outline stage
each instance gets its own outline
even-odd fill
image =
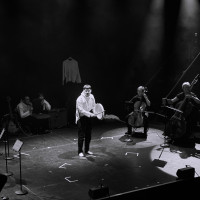
[[[88,193],[89,189],[98,186],[102,184],[109,187],[110,195],[111,195],[158,185],[171,182],[177,179],[176,173],[178,169],[190,166],[195,168],[195,178],[200,174],[200,143],[195,143],[195,148],[183,147],[172,145],[163,149],[160,145],[164,143],[163,129],[165,125],[161,124],[150,123],[147,139],[132,137],[132,142],[124,142],[126,128],[124,124],[116,121],[107,122],[94,120],[93,133],[91,145],[91,151],[95,154],[81,158],[78,157],[77,148],[77,126],[54,129],[51,133],[47,134],[28,136],[22,134],[10,136],[10,155],[15,157],[8,161],[8,170],[14,174],[8,177],[8,181],[2,190],[1,196],[7,196],[11,200],[29,199],[33,200],[46,199],[62,200],[66,199],[75,200],[90,200]],[[19,189],[20,185],[19,180],[20,175],[19,170],[19,156],[11,149],[17,138],[24,142],[21,150],[22,156],[22,179],[23,189],[29,192],[25,195],[16,195],[15,191]],[[4,154],[4,144],[1,139],[0,146],[0,152],[3,153],[0,157],[0,173],[6,173],[6,168]],[[195,136],[199,138],[198,131]],[[135,131],[142,131],[138,129]]]

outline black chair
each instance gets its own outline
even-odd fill
[[[14,111],[15,120],[17,125],[19,129],[19,133],[20,132],[27,136],[31,136],[33,134],[30,127],[26,124],[24,124],[20,116],[18,109],[16,108]]]

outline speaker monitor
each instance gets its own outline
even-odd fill
[[[194,178],[195,173],[195,169],[192,167],[188,167],[184,168],[178,169],[176,174],[180,180],[181,179]]]
[[[90,197],[90,198],[94,199],[98,199],[100,198],[109,196],[109,188],[106,186],[102,186],[104,187],[100,187],[90,188],[88,192],[88,193]]]

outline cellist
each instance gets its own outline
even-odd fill
[[[133,103],[134,105],[134,109],[126,116],[127,128],[128,129],[126,133],[124,134],[129,135],[133,135],[134,133],[134,131],[132,131],[132,127],[136,125],[133,125],[133,126],[128,123],[128,120],[131,116],[133,120],[132,124],[135,124],[138,118],[138,117],[142,117],[142,126],[144,126],[144,137],[147,137],[148,121],[148,117],[145,112],[142,111],[146,110],[146,107],[149,107],[151,103],[146,93],[145,94],[145,90],[144,86],[139,86],[137,89],[137,95],[134,96],[129,102]]]
[[[187,138],[191,135],[192,131],[192,116],[194,112],[198,105],[200,105],[200,101],[198,97],[191,91],[191,84],[188,82],[184,82],[182,85],[182,92],[176,95],[174,98],[170,99],[163,98],[163,104],[166,105],[175,105],[175,108],[179,109],[181,104],[182,106],[181,110],[183,112],[183,116],[185,121],[185,135],[182,137]]]

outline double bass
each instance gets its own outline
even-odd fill
[[[169,123],[171,135],[172,139],[179,139],[183,137],[186,134],[187,130],[187,123],[186,119],[191,113],[193,108],[193,104],[190,102],[188,102],[188,98],[186,95],[183,100],[177,103],[176,107],[177,111],[174,113],[170,119]],[[191,84],[190,89],[190,93],[193,87],[197,82],[199,77],[199,73],[194,79]]]

